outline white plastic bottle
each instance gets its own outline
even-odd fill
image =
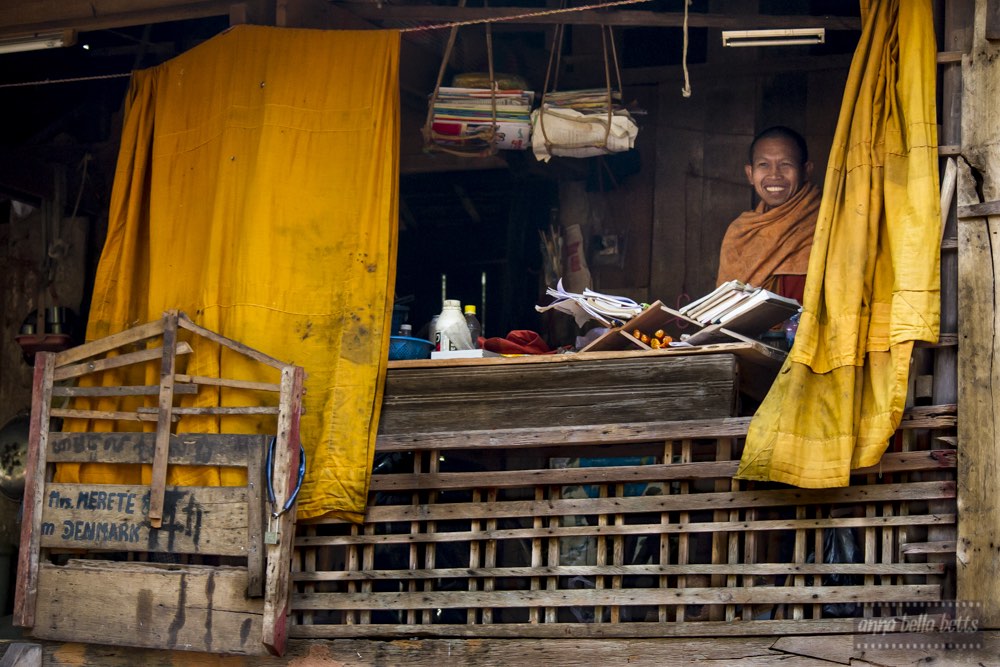
[[[445,300],[442,311],[437,320],[435,328],[435,351],[447,351],[472,349],[473,345],[466,320],[461,310],[461,304],[459,300]]]

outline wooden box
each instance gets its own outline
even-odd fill
[[[285,364],[194,324],[184,314],[169,312],[163,319],[55,354],[42,352],[36,358],[14,622],[39,639],[240,654],[283,653],[286,640],[295,490],[301,478],[298,426],[304,373],[301,368]],[[177,370],[195,349],[244,356],[275,382],[190,375]],[[177,479],[199,479],[194,471],[216,466],[245,472],[245,484],[233,486],[199,486],[167,483],[169,466],[201,466],[183,470]],[[238,426],[245,433],[176,433],[176,423],[186,415]],[[137,377],[159,377],[158,384],[128,384]],[[257,424],[273,424],[272,433],[250,433]],[[74,466],[100,466],[90,474],[76,473]],[[237,398],[254,397],[253,404],[233,405]],[[142,431],[143,424],[155,425],[155,431]]]

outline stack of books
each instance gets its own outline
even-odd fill
[[[754,287],[736,280],[732,280],[719,286],[716,290],[682,307],[678,313],[687,319],[703,326],[701,330],[687,338],[687,342],[694,344],[703,344],[731,338],[741,339],[752,338],[767,332],[770,328],[787,320],[801,309],[799,302],[758,287]]]
[[[493,143],[497,149],[524,150],[529,147],[531,130],[530,113],[534,98],[533,91],[517,90],[498,90],[492,92],[488,89],[474,88],[440,87],[434,103],[432,126],[435,144],[453,149],[472,153],[489,149],[491,144],[491,129],[496,123],[496,133]]]

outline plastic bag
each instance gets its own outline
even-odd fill
[[[844,563],[861,563],[861,555],[852,528],[829,528],[824,530],[823,539],[823,563],[827,564]],[[859,603],[849,602],[829,603],[822,605],[823,616],[836,617],[847,617],[854,616],[859,610]],[[858,577],[854,575],[837,573],[822,576],[822,585],[829,586],[859,585]],[[815,553],[810,553],[807,558],[807,562],[815,562]]]

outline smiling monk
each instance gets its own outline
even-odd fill
[[[722,243],[717,285],[735,279],[801,301],[805,283],[805,277],[821,198],[819,189],[809,182],[814,165],[809,161],[806,143],[800,134],[785,126],[775,126],[762,131],[752,142],[745,170],[748,179],[760,201],[754,211],[746,211],[730,224]]]

